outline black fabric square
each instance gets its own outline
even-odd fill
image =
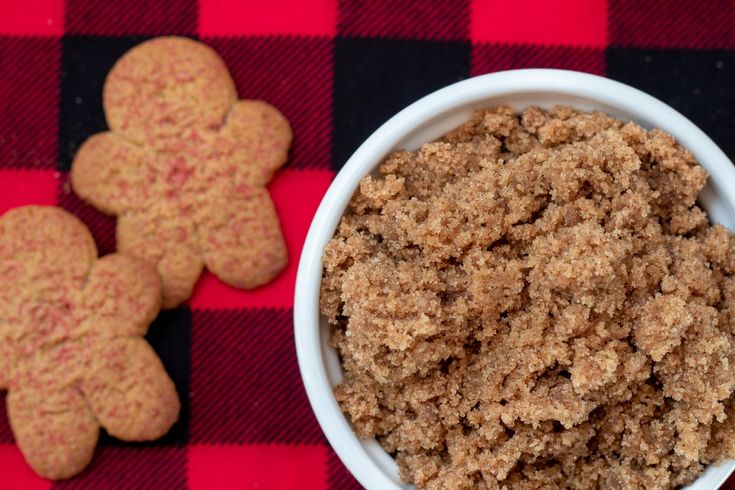
[[[425,95],[468,76],[470,64],[470,44],[466,42],[448,42],[347,38],[337,38],[335,50],[335,114],[332,164],[337,171],[361,143],[378,127],[403,108]]]
[[[65,36],[62,41],[60,120],[59,141],[59,170],[69,170],[74,156],[79,146],[92,134],[107,130],[102,104],[102,91],[107,74],[117,60],[132,47],[147,39],[146,37],[108,37],[86,36]]]
[[[607,50],[607,73],[609,77],[634,86],[666,102],[690,119],[714,140],[728,155],[731,159],[735,158],[735,58],[735,52],[725,51],[709,51],[618,48],[612,47]]]
[[[551,68],[572,70],[586,72],[598,75],[604,75],[605,69],[605,49],[583,47],[504,44],[472,44],[472,61],[471,72],[473,76],[505,70],[531,68]]]
[[[146,338],[160,358],[167,372],[175,384],[181,404],[181,409],[179,419],[165,436],[155,441],[140,443],[129,443],[112,438],[102,430],[99,444],[107,446],[138,446],[142,447],[153,446],[185,446],[189,440],[190,403],[189,397],[191,382],[191,351],[192,327],[191,312],[188,307],[180,307],[175,309],[162,311],[150,327]]]
[[[6,399],[7,393],[4,391],[0,393],[0,444],[10,444],[14,443],[14,437],[12,433],[7,415],[6,403]]]

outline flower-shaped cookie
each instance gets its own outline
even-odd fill
[[[239,100],[233,81],[223,61],[211,48],[187,38],[163,37],[142,43],[124,55],[110,71],[104,86],[103,103],[110,131],[94,135],[81,146],[73,163],[71,181],[76,194],[102,211],[117,216],[117,249],[155,265],[162,279],[164,308],[173,307],[188,298],[204,266],[226,283],[245,289],[265,284],[281,271],[287,262],[287,253],[275,208],[265,187],[276,169],[286,161],[292,136],[288,121],[273,107],[261,101]]]
[[[58,208],[29,206],[14,209],[0,217],[0,389],[8,389],[7,404],[8,417],[17,443],[31,467],[40,475],[50,479],[63,479],[77,474],[91,461],[101,425],[113,436],[128,441],[153,440],[165,434],[177,419],[180,405],[174,385],[157,356],[143,337],[160,308],[160,281],[153,268],[139,260],[118,253],[98,259],[94,241],[88,230],[76,217]]]

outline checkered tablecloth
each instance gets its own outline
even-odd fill
[[[292,303],[296,264],[311,217],[333,176],[357,145],[387,118],[424,94],[472,75],[520,67],[557,67],[591,72],[629,83],[657,96],[687,115],[735,159],[735,0],[514,0],[362,1],[314,0],[0,0],[0,212],[20,204],[57,204],[77,214],[91,228],[102,254],[114,251],[114,219],[100,215],[71,193],[67,180],[70,163],[78,146],[90,135],[106,128],[101,105],[101,88],[108,69],[126,50],[149,37],[167,34],[189,35],[212,45],[226,61],[236,81],[241,98],[262,98],[279,108],[291,121],[295,136],[290,161],[269,187],[282,221],[291,261],[285,272],[270,285],[252,292],[236,291],[205,274],[187,305],[161,314],[148,336],[178,387],[183,407],[180,421],[165,439],[149,444],[125,444],[103,436],[93,464],[79,477],[56,485],[36,477],[24,463],[7,424],[4,403],[0,404],[0,488],[30,489],[54,488],[187,488],[336,489],[359,488],[328,445],[311,412],[298,373],[292,334]]]

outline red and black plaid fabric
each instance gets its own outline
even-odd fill
[[[24,463],[8,427],[4,405],[0,402],[0,488],[38,489],[57,488],[185,488],[340,489],[359,488],[328,445],[311,412],[299,377],[292,334],[292,303],[296,265],[312,215],[334,175],[363,139],[395,112],[429,92],[472,75],[523,67],[558,67],[590,72],[626,82],[661,98],[688,116],[735,159],[735,0],[417,0],[401,2],[390,0],[107,0],[0,0],[0,212],[21,204],[57,204],[77,214],[91,229],[103,254],[114,250],[114,219],[100,215],[71,193],[67,180],[70,163],[77,148],[90,135],[106,128],[100,100],[105,73],[126,50],[152,36],[175,34],[195,37],[214,47],[226,61],[236,81],[241,98],[261,98],[275,105],[291,120],[295,135],[291,159],[269,187],[282,221],[292,263],[272,284],[252,292],[236,291],[206,273],[187,305],[161,314],[147,335],[178,387],[183,407],[180,421],[166,438],[149,444],[122,443],[103,435],[93,464],[81,476],[56,485],[36,477]]]

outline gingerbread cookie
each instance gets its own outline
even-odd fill
[[[123,56],[111,70],[104,85],[103,102],[110,131],[94,135],[81,146],[72,165],[71,184],[79,196],[103,212],[118,216],[117,246],[120,251],[136,256],[156,266],[163,282],[163,308],[172,308],[188,298],[204,266],[225,282],[236,287],[248,289],[267,283],[279,273],[287,263],[287,253],[275,208],[265,187],[278,167],[285,163],[292,136],[288,122],[276,109],[264,102],[238,99],[233,81],[223,61],[211,48],[187,38],[163,37],[142,43]]]
[[[58,208],[27,206],[12,210],[0,217],[0,389],[8,389],[7,406],[9,421],[19,447],[29,464],[39,475],[51,479],[64,479],[79,473],[91,460],[101,426],[114,437],[129,441],[153,440],[165,434],[177,419],[180,406],[175,387],[157,356],[143,337],[159,310],[161,298],[160,281],[154,269],[140,260],[115,253],[98,259],[94,241],[86,227],[74,216]]]

